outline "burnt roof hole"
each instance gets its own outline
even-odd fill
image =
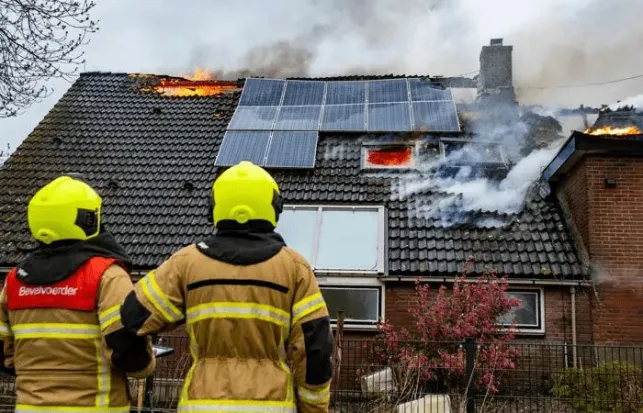
[[[162,113],[162,109],[158,107],[154,107],[152,110],[152,113],[155,114],[160,114]]]
[[[51,140],[57,145],[58,145],[62,144],[63,140],[59,137],[55,137]]]
[[[107,185],[107,188],[110,189],[117,189],[119,188],[119,184],[115,181],[114,180],[110,180]]]
[[[190,182],[184,182],[183,185],[183,189],[185,189],[189,191],[193,191],[195,188],[195,186]]]

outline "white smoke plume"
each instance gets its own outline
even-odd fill
[[[513,46],[513,74],[517,97],[521,104],[541,105],[535,112],[541,116],[554,116],[557,107],[597,106],[643,91],[643,78],[633,77],[643,72],[643,55],[639,51],[643,36],[640,18],[643,13],[643,1],[639,0],[379,0],[304,0],[290,4],[282,17],[289,25],[268,21],[268,30],[255,27],[244,29],[261,34],[262,40],[236,48],[236,59],[222,58],[216,41],[196,45],[189,69],[196,65],[215,69],[218,78],[232,78],[248,76],[282,77],[308,77],[371,74],[465,75],[474,76],[478,70],[481,46],[488,44],[490,38],[503,37],[504,44]],[[527,190],[559,148],[560,139],[543,149],[528,150],[534,131],[526,120],[518,118],[511,121],[473,126],[475,137],[503,145],[513,166],[506,178],[497,181],[477,175],[474,169],[464,167],[454,176],[444,175],[445,167],[463,157],[470,161],[483,154],[474,145],[452,153],[444,161],[425,161],[418,171],[394,178],[393,197],[406,199],[423,190],[439,191],[445,193],[438,205],[413,204],[412,208],[421,216],[439,216],[446,226],[460,221],[464,210],[484,210],[513,214],[522,208]],[[334,159],[344,157],[343,148],[325,148],[324,159]],[[582,120],[560,119],[567,124],[563,129],[583,129]],[[502,221],[489,219],[478,223],[485,226],[501,225]],[[623,82],[606,82],[629,77],[633,78]]]
[[[212,69],[224,77],[253,74],[270,77],[295,76],[330,76],[354,74],[382,74],[395,73],[441,75],[475,74],[479,66],[480,47],[494,37],[504,37],[504,43],[514,46],[514,80],[522,103],[558,106],[598,105],[621,99],[643,89],[643,77],[605,85],[592,84],[630,77],[643,73],[643,55],[639,51],[643,36],[640,17],[643,13],[643,0],[486,0],[303,0],[289,3],[271,2],[271,9],[283,9],[281,20],[275,20],[276,10],[263,22],[238,20],[238,42],[229,43],[236,36],[227,36],[224,45],[218,36],[190,43],[193,58],[179,72],[193,69],[195,65]],[[253,13],[251,7],[242,13]]]
[[[641,95],[632,96],[624,99],[618,102],[612,104],[608,106],[611,110],[615,111],[621,108],[628,107],[632,107],[636,110],[639,111],[643,110],[643,94],[639,94]]]
[[[411,213],[417,217],[428,219],[436,219],[446,226],[460,223],[465,219],[467,211],[497,212],[503,214],[516,214],[523,208],[526,194],[531,185],[539,178],[542,172],[562,146],[564,139],[551,142],[547,147],[535,150],[515,164],[504,179],[499,181],[472,175],[473,171],[471,167],[463,167],[453,176],[441,176],[444,167],[457,161],[463,153],[474,149],[469,146],[448,156],[443,160],[423,163],[417,172],[403,175],[394,181],[392,199],[408,200]],[[418,196],[428,191],[443,193],[438,203],[424,204]],[[496,219],[486,219],[474,224],[479,226],[494,227],[503,225],[504,221]]]

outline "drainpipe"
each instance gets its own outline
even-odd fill
[[[572,334],[572,345],[573,365],[574,369],[577,365],[577,351],[576,344],[577,346],[576,327],[576,302],[575,295],[576,289],[573,285],[571,288],[570,286],[571,302],[571,312]]]

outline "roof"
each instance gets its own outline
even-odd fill
[[[604,154],[631,157],[638,157],[643,156],[643,134],[620,135],[616,136],[604,135],[597,136],[583,133],[584,132],[574,131],[549,164],[543,171],[542,178],[552,183],[556,183],[563,179],[584,156],[589,155],[606,155]]]
[[[104,221],[133,257],[137,268],[146,269],[156,266],[173,252],[211,231],[206,218],[209,188],[217,172],[214,162],[228,122],[234,111],[241,92],[215,96],[180,98],[141,93],[137,89],[136,78],[125,74],[92,72],[83,73],[15,152],[0,171],[0,266],[12,266],[22,259],[33,244],[26,226],[26,202],[38,187],[61,173],[82,172],[104,198]],[[394,275],[457,275],[468,256],[475,256],[475,272],[481,272],[485,264],[511,277],[559,279],[584,278],[588,272],[580,263],[558,204],[532,194],[522,212],[510,216],[491,211],[468,211],[469,216],[503,219],[509,223],[502,228],[480,228],[468,225],[445,228],[437,221],[409,216],[407,202],[391,198],[391,180],[367,174],[360,170],[360,137],[320,133],[316,164],[313,170],[274,171],[274,175],[281,187],[286,203],[331,204],[383,204],[387,206],[388,224],[388,272]],[[442,195],[436,191],[422,194],[423,202],[436,202]],[[324,155],[338,146],[342,146],[343,156],[339,158]]]

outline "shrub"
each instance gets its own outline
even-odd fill
[[[374,361],[392,368],[399,391],[415,394],[419,391],[440,391],[460,389],[467,386],[465,366],[465,349],[459,344],[472,337],[479,345],[477,350],[474,375],[472,384],[490,393],[498,392],[503,373],[507,370],[515,368],[514,360],[517,350],[509,344],[514,337],[511,331],[502,330],[497,323],[500,318],[519,305],[521,301],[509,297],[505,292],[507,288],[507,277],[497,278],[495,271],[487,271],[474,282],[467,282],[466,277],[471,263],[469,259],[462,275],[455,280],[451,291],[442,285],[436,294],[430,294],[430,286],[416,281],[415,291],[416,301],[408,308],[416,327],[413,333],[403,329],[399,329],[387,322],[380,324],[380,335],[372,350]]]
[[[575,409],[589,413],[643,413],[643,368],[628,363],[613,361],[589,369],[571,368],[560,371],[554,378],[553,392],[557,397],[569,399]]]

